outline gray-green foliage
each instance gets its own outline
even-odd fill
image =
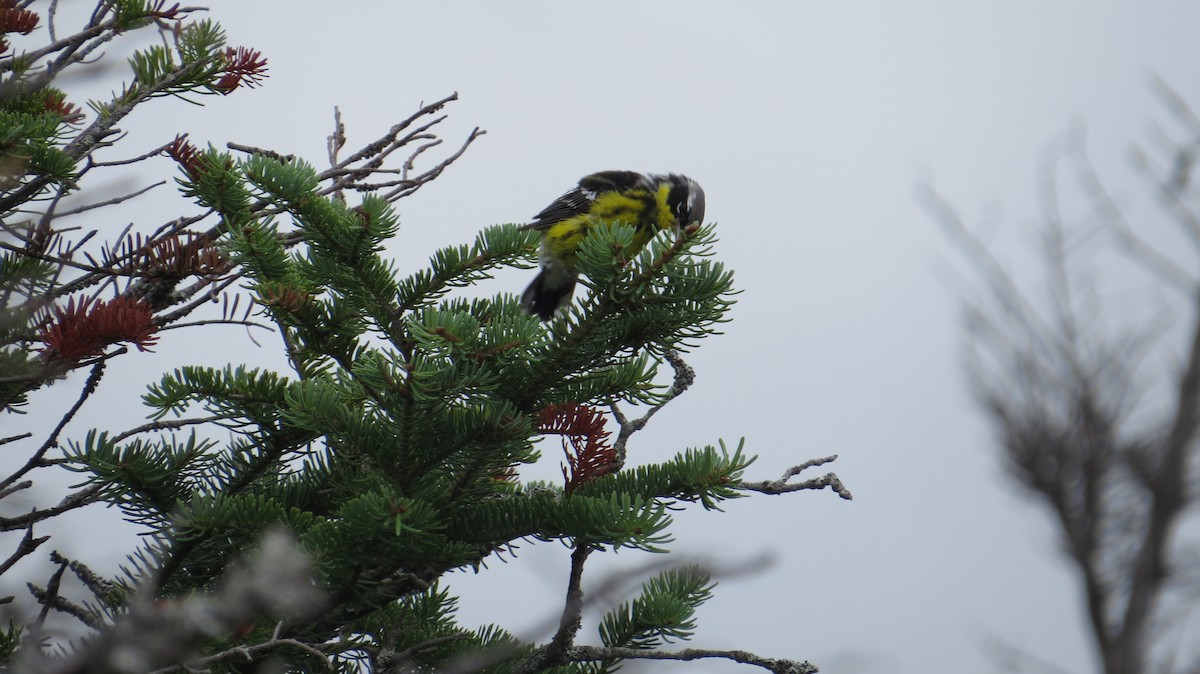
[[[547,325],[521,311],[512,293],[470,300],[446,296],[452,289],[482,283],[501,266],[529,267],[538,237],[511,224],[485,228],[471,243],[438,250],[426,268],[404,274],[382,255],[384,244],[398,233],[398,216],[392,205],[368,194],[355,206],[323,193],[313,166],[259,155],[242,160],[211,149],[178,179],[182,191],[221,216],[225,252],[246,272],[246,287],[284,337],[293,371],[288,375],[242,367],[185,367],[164,376],[143,398],[159,419],[202,413],[230,431],[232,439],[220,445],[182,433],[152,441],[95,434],[72,447],[70,458],[131,520],[150,527],[155,538],[129,569],[130,579],[153,582],[163,595],[181,595],[209,586],[228,563],[274,522],[288,525],[313,557],[320,581],[335,602],[328,612],[296,630],[297,636],[322,643],[340,633],[358,635],[343,646],[347,659],[413,621],[420,623],[404,639],[450,631],[448,596],[428,585],[450,569],[475,566],[519,539],[559,540],[585,546],[660,551],[669,542],[670,504],[698,500],[708,507],[738,494],[731,487],[750,460],[712,447],[682,453],[670,462],[592,479],[568,495],[562,487],[520,483],[518,466],[536,461],[539,412],[552,403],[601,406],[616,401],[658,403],[664,390],[655,380],[660,352],[692,346],[725,318],[732,296],[731,274],[707,256],[714,239],[714,227],[662,233],[639,255],[626,255],[627,227],[599,227],[586,241],[581,263],[591,286],[581,304]],[[643,645],[689,634],[691,611],[663,611],[671,601],[693,606],[706,598],[708,585],[679,594],[683,575],[668,575],[647,585],[644,598],[621,610],[621,644]],[[512,637],[492,627],[414,656],[430,664]],[[516,647],[508,662],[529,649]]]
[[[168,327],[238,278],[259,314],[279,332],[291,368],[284,373],[240,364],[186,365],[162,376],[143,396],[153,422],[141,429],[74,432],[69,411],[27,465],[50,470],[62,465],[82,476],[66,508],[44,507],[4,523],[14,532],[94,501],[116,506],[146,537],[114,581],[69,564],[94,597],[78,606],[47,590],[38,599],[100,630],[91,645],[107,643],[104,628],[129,624],[134,616],[171,627],[159,609],[213,608],[229,597],[228,570],[271,529],[289,529],[310,556],[326,603],[319,613],[274,619],[209,621],[159,649],[157,667],[214,655],[220,659],[192,664],[213,671],[239,670],[254,644],[297,671],[324,668],[320,651],[341,671],[421,671],[482,657],[470,671],[601,672],[620,666],[620,657],[537,659],[553,649],[517,640],[499,624],[465,630],[454,618],[455,601],[437,581],[449,570],[481,567],[523,541],[562,542],[580,552],[622,548],[658,552],[670,545],[671,511],[690,502],[711,509],[744,493],[740,477],[753,458],[724,446],[689,449],[662,463],[611,471],[616,451],[573,465],[566,485],[522,480],[521,468],[541,458],[536,444],[554,410],[599,410],[611,403],[663,404],[678,394],[664,386],[659,366],[713,333],[725,319],[734,294],[731,274],[712,256],[714,226],[663,232],[641,251],[629,250],[632,230],[620,224],[596,226],[578,256],[583,288],[575,306],[546,325],[523,312],[509,288],[485,288],[493,272],[504,267],[532,268],[539,236],[511,224],[486,227],[471,241],[437,250],[422,269],[398,269],[384,254],[386,243],[402,235],[395,201],[438,174],[453,158],[398,188],[384,161],[419,117],[435,113],[453,96],[431,106],[327,171],[268,152],[233,155],[212,148],[197,150],[181,138],[159,148],[182,166],[176,187],[198,210],[168,214],[152,235],[105,242],[92,256],[75,252],[99,231],[59,223],[53,209],[94,172],[128,164],[99,162],[92,154],[119,142],[115,125],[139,105],[229,92],[263,74],[257,51],[230,48],[216,22],[189,18],[194,11],[154,0],[105,0],[78,33],[0,61],[0,213],[15,242],[0,245],[0,402],[7,412],[75,368],[91,369],[78,403],[86,401],[135,335],[107,331],[80,347],[91,301],[105,295],[139,303],[143,329]],[[686,566],[649,580],[638,597],[609,611],[598,636],[606,647],[643,650],[689,636],[714,584],[702,570]],[[98,57],[122,33],[157,25],[163,39],[129,57],[127,80],[106,99],[89,102],[90,119],[49,86],[50,76]],[[61,345],[76,341],[73,359],[40,331],[52,322],[38,311],[76,301],[75,334],[63,319]],[[16,623],[0,633],[0,660],[38,648]],[[54,671],[98,671],[86,644]],[[5,496],[19,492],[20,469],[0,483]],[[24,3],[4,19],[31,14],[38,3]],[[174,255],[193,242],[205,255]],[[139,147],[140,160],[167,161]],[[291,645],[271,645],[275,628]],[[501,606],[496,623],[508,622],[510,608]]]

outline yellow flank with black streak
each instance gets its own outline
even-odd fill
[[[598,223],[625,224],[636,228],[631,246],[632,250],[639,250],[648,243],[657,230],[671,227],[675,222],[667,203],[670,186],[663,184],[652,194],[646,190],[632,190],[623,193],[611,192],[600,194],[589,212],[551,225],[546,229],[544,242],[549,256],[568,267],[575,267],[579,244],[587,234],[591,226]]]
[[[540,272],[521,297],[521,304],[528,311],[547,321],[569,303],[576,282],[579,246],[594,225],[602,223],[631,225],[636,229],[626,254],[627,258],[641,250],[659,230],[702,222],[705,209],[704,192],[696,182],[682,175],[645,175],[629,171],[603,171],[583,177],[577,187],[567,192],[538,214],[523,229],[542,231],[543,237]]]

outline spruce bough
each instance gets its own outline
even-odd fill
[[[355,206],[322,194],[316,170],[302,161],[256,155],[244,160],[209,149],[178,178],[182,191],[222,217],[224,252],[245,273],[246,287],[281,334],[293,371],[286,375],[250,367],[184,367],[164,376],[143,398],[157,420],[200,412],[230,432],[232,440],[218,443],[191,432],[119,441],[98,433],[71,447],[71,464],[153,537],[122,585],[129,592],[149,584],[159,596],[182,596],[214,586],[225,568],[272,527],[288,528],[311,558],[317,584],[326,595],[323,611],[287,622],[286,635],[323,651],[332,667],[395,660],[443,668],[468,655],[486,655],[489,671],[611,671],[623,657],[580,660],[572,645],[576,626],[545,646],[518,642],[496,625],[469,632],[453,621],[454,600],[436,581],[449,570],[479,565],[521,538],[563,542],[576,549],[580,575],[587,553],[620,548],[665,552],[673,504],[696,501],[707,509],[743,494],[740,477],[753,458],[721,446],[687,450],[669,462],[626,469],[603,429],[601,409],[622,402],[658,407],[679,393],[655,381],[659,366],[714,332],[733,304],[732,274],[711,257],[715,238],[712,224],[661,233],[642,252],[626,257],[632,229],[622,225],[596,227],[581,247],[579,263],[588,290],[582,302],[547,325],[522,310],[512,292],[472,301],[448,295],[454,288],[479,287],[501,266],[531,266],[538,236],[510,224],[486,228],[472,243],[438,250],[426,268],[404,276],[383,255],[384,244],[398,233],[398,216],[390,203],[368,194]],[[610,649],[648,650],[692,634],[695,609],[710,596],[713,583],[704,569],[690,565],[649,579],[637,600],[615,607],[601,625],[601,641]],[[519,468],[540,458],[538,438],[549,433],[572,445],[562,484],[522,481]],[[269,639],[277,625],[265,621],[240,639]],[[303,651],[283,656],[296,667],[317,667]],[[118,593],[104,606],[114,617],[130,595]],[[284,236],[279,222],[295,224]]]
[[[58,575],[34,594],[47,610],[68,613],[94,630],[89,638],[60,657],[37,658],[38,618],[26,635],[16,624],[0,637],[0,652],[36,671],[247,671],[270,659],[306,671],[610,672],[629,659],[724,658],[777,671],[813,671],[809,664],[733,651],[658,650],[694,634],[698,609],[716,586],[709,572],[693,564],[655,570],[636,597],[609,609],[591,646],[578,645],[588,556],[621,548],[664,553],[670,544],[671,511],[687,503],[714,510],[731,497],[829,487],[848,498],[835,475],[792,484],[794,474],[831,459],[810,461],[771,483],[741,479],[754,458],[722,444],[685,450],[664,463],[626,466],[631,436],[690,385],[693,374],[682,357],[725,323],[735,294],[731,273],[714,259],[714,225],[664,231],[642,248],[628,226],[597,224],[580,246],[577,265],[585,291],[572,308],[545,324],[522,310],[512,291],[471,299],[501,267],[533,267],[539,235],[512,224],[484,228],[470,243],[438,250],[423,270],[399,270],[383,252],[400,233],[395,204],[456,160],[479,132],[437,168],[400,181],[382,162],[440,120],[415,121],[438,112],[453,96],[427,106],[348,159],[336,159],[342,128],[332,137],[329,170],[256,148],[198,149],[182,136],[135,161],[173,159],[179,166],[178,191],[201,209],[144,239],[130,234],[82,267],[72,259],[50,206],[23,245],[5,245],[1,274],[23,304],[4,307],[5,357],[15,363],[0,392],[8,408],[73,368],[92,368],[83,394],[29,462],[29,470],[62,465],[81,474],[78,490],[60,507],[37,510],[14,561],[37,548],[31,525],[92,502],[112,503],[147,536],[117,579],[101,579],[82,564],[53,555]],[[0,195],[5,216],[72,194],[89,171],[123,165],[92,161],[133,108],[158,99],[221,94],[255,86],[265,74],[265,60],[255,50],[229,47],[215,22],[185,21],[194,8],[122,0],[102,5],[59,64],[74,65],[118,33],[151,25],[163,25],[165,42],[138,52],[128,62],[134,76],[108,100],[91,103],[93,120],[81,130],[71,126],[85,118],[44,82],[20,79],[4,104],[21,175]],[[129,343],[141,350],[167,338],[159,333],[237,281],[285,348],[289,369],[279,373],[248,364],[188,365],[163,376],[144,395],[152,422],[128,431],[61,432]],[[455,600],[439,580],[447,571],[483,564],[523,540],[561,542],[572,550],[560,627],[545,644],[517,640],[497,624],[468,630],[454,619]],[[565,451],[562,482],[523,480],[521,469],[560,443]],[[68,567],[94,595],[80,605],[58,594],[58,581]],[[61,443],[66,457],[42,458]],[[66,47],[52,45],[29,63]],[[112,277],[111,300],[99,298]]]

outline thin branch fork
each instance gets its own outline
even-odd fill
[[[810,460],[790,468],[777,480],[773,481],[749,482],[742,481],[736,486],[741,489],[773,495],[788,493],[803,490],[817,490],[829,488],[842,498],[846,500],[852,500],[853,496],[840,480],[836,474],[831,472],[823,476],[796,483],[788,482],[791,478],[808,469],[829,463],[837,459],[837,455],[831,455],[826,457]]]
[[[629,420],[614,402],[610,408],[619,426],[618,437],[614,444],[616,454],[615,471],[624,466],[627,456],[627,444],[630,436],[644,428],[652,417],[668,403],[686,391],[695,381],[695,370],[683,360],[681,355],[676,349],[669,349],[664,353],[664,358],[674,370],[674,381],[660,402],[653,406],[640,418]]]
[[[439,111],[448,103],[459,99],[456,91],[444,98],[422,107],[407,118],[392,126],[390,130],[385,135],[333,166],[330,170],[345,168],[354,163],[379,154],[404,131],[422,116],[433,114]]]
[[[571,567],[565,604],[559,628],[549,644],[539,649],[519,663],[514,669],[514,674],[531,674],[569,661],[568,654],[572,648],[575,636],[581,627],[583,606],[582,575],[585,562],[593,547],[585,543],[578,542],[571,556]]]
[[[105,362],[101,360],[95,364],[76,402],[64,413],[59,422],[47,438],[24,465],[8,477],[0,481],[0,489],[4,489],[40,465],[46,453],[57,444],[59,434],[79,410],[96,389],[105,370]]]
[[[1170,576],[1167,563],[1173,530],[1181,514],[1189,504],[1188,483],[1188,461],[1200,424],[1200,304],[1200,293],[1197,293],[1193,311],[1194,326],[1187,364],[1178,386],[1175,412],[1157,472],[1147,484],[1153,496],[1147,526],[1129,574],[1128,598],[1121,624],[1121,639],[1112,641],[1116,651],[1104,654],[1116,666],[1110,671],[1134,671],[1134,667],[1140,667],[1145,656],[1144,635],[1149,628],[1162,587]]]
[[[21,559],[33,553],[36,549],[50,538],[48,535],[35,538],[33,534],[33,525],[31,524],[26,527],[25,533],[17,547],[9,558],[0,564],[0,575],[4,574],[10,568]]]
[[[0,517],[0,531],[9,531],[27,528],[37,522],[49,519],[71,510],[91,504],[101,489],[100,485],[91,485],[69,495],[64,498],[55,507],[33,510],[23,515],[11,517]]]

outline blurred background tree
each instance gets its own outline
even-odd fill
[[[1129,216],[1130,196],[1114,197],[1090,162],[1081,132],[1049,147],[1041,180],[1044,213],[1039,225],[1042,276],[1036,281],[1003,265],[982,235],[968,228],[949,204],[929,188],[923,195],[970,266],[979,295],[967,305],[966,322],[970,337],[969,372],[979,402],[988,417],[1012,480],[1048,508],[1065,556],[1078,579],[1098,667],[1105,674],[1200,672],[1200,655],[1188,626],[1200,592],[1200,557],[1188,540],[1186,523],[1200,497],[1200,451],[1197,447],[1200,407],[1200,197],[1193,174],[1200,146],[1200,121],[1182,98],[1161,81],[1155,82],[1169,119],[1158,127],[1149,147],[1136,149],[1133,160],[1157,209]],[[1130,279],[1122,268],[1134,264],[1150,282],[1149,290],[1114,287],[1110,279]],[[1037,664],[1037,654],[1012,653],[1023,672]]]

